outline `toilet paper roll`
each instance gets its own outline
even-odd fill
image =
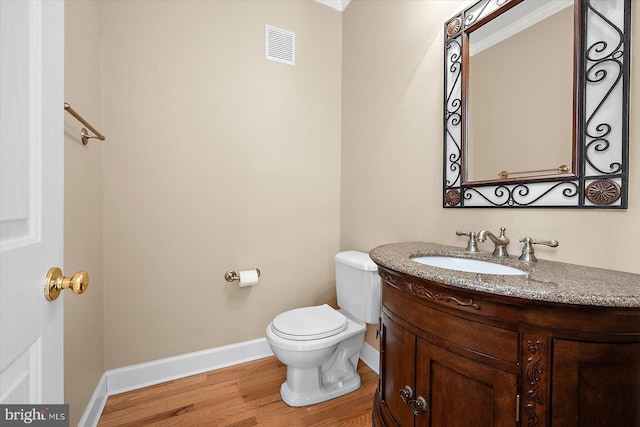
[[[258,273],[256,269],[250,270],[238,271],[239,281],[239,287],[251,286],[259,282],[259,278]]]

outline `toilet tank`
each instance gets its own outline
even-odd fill
[[[377,266],[371,259],[367,253],[356,251],[347,251],[338,253],[335,258],[337,303],[341,310],[345,311],[355,318],[370,324],[379,323],[381,298],[380,278],[377,270]]]

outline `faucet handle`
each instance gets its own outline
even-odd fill
[[[535,256],[533,246],[535,244],[541,244],[546,245],[552,247],[557,247],[559,244],[559,242],[555,240],[545,241],[540,241],[533,239],[529,237],[526,237],[519,240],[523,243],[522,254],[518,259],[527,262],[537,262],[537,258]]]
[[[465,250],[469,252],[479,252],[479,250],[477,244],[477,233],[473,232],[474,231],[468,232],[456,231],[456,235],[459,236],[467,236],[469,237],[466,249]]]
[[[506,242],[505,245],[511,242],[509,240],[505,235],[506,229],[505,227],[501,227],[500,230],[499,238],[504,240]]]

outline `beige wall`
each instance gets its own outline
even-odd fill
[[[70,275],[79,270],[86,270],[90,276],[90,286],[85,294],[78,296],[69,293],[64,296],[64,334],[65,402],[70,404],[70,425],[76,425],[104,370],[103,357],[103,332],[102,227],[102,143],[95,140],[83,147],[80,137],[81,124],[69,114],[65,113],[65,133],[64,266],[63,273]],[[100,3],[91,1],[70,1],[65,3],[65,100],[94,126],[102,132],[102,76]]]
[[[265,336],[265,328],[277,313],[291,308],[335,300],[333,257],[339,249],[341,77],[341,13],[311,1],[189,1],[125,2],[103,2],[104,54],[104,126],[110,138],[103,151],[105,320],[105,370]],[[264,60],[264,24],[296,32],[296,66]],[[241,289],[223,279],[226,270],[256,268],[263,272],[259,286]]]
[[[630,165],[637,165],[630,172],[629,210],[625,211],[550,209],[442,209],[442,112],[443,80],[443,23],[470,1],[352,1],[343,15],[343,82],[341,234],[341,247],[367,250],[384,243],[420,240],[464,246],[464,238],[455,236],[455,230],[478,231],[485,228],[495,231],[503,225],[512,241],[509,247],[512,254],[520,254],[519,237],[530,236],[541,239],[557,239],[561,245],[555,249],[541,247],[535,249],[539,258],[640,273],[636,244],[640,237],[640,176],[634,172],[640,164],[640,151],[633,148],[640,135],[640,68],[631,68]],[[634,7],[632,21],[632,40],[637,40],[640,20]],[[633,43],[631,57],[640,58],[640,43]],[[483,243],[481,250],[491,250],[491,243]]]
[[[91,288],[84,296],[65,296],[65,400],[71,404],[74,423],[104,370],[265,336],[264,328],[274,315],[289,308],[335,300],[333,256],[340,249],[368,250],[382,243],[423,240],[463,246],[465,239],[455,237],[455,230],[507,229],[513,254],[519,253],[518,237],[558,238],[558,249],[537,248],[538,257],[640,273],[632,245],[639,237],[640,178],[631,173],[628,211],[442,209],[442,24],[468,1],[353,1],[343,14],[312,2],[167,2],[66,2],[66,98],[108,136],[108,142],[80,145],[77,123],[65,117],[65,272],[86,269],[91,273]],[[264,23],[297,32],[297,65],[293,67],[264,60]],[[242,289],[223,281],[225,270],[258,267],[264,272],[259,286]],[[639,71],[633,70],[631,100],[631,165],[640,164],[640,151],[632,149],[640,120]],[[101,13],[103,58],[96,49],[100,44]],[[371,327],[366,340],[377,346]],[[634,9],[634,30],[640,25]],[[636,43],[632,57],[640,54]]]

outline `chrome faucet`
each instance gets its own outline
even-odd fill
[[[500,235],[496,237],[493,233],[487,230],[483,230],[479,232],[477,237],[480,242],[484,242],[488,236],[495,245],[495,248],[492,254],[497,257],[508,257],[507,246],[510,242],[510,241],[505,235],[506,228],[502,227],[500,229]]]

